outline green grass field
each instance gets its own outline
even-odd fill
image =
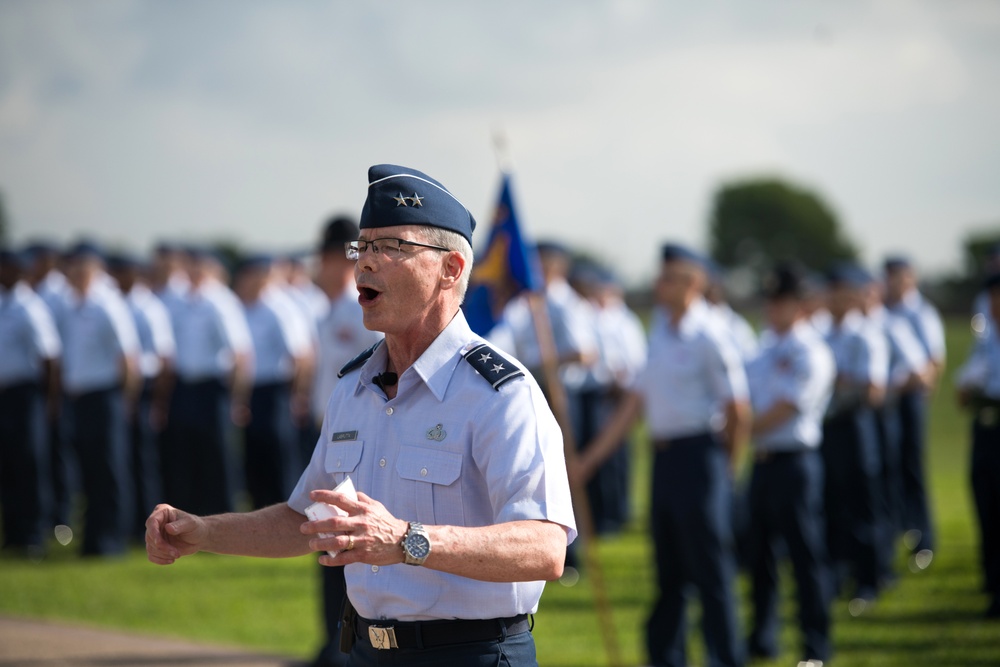
[[[48,619],[247,647],[302,658],[310,657],[320,642],[318,599],[318,566],[312,557],[275,561],[198,554],[169,567],[152,566],[138,549],[122,560],[80,560],[71,545],[66,549],[54,543],[50,557],[38,563],[6,558],[0,561],[0,613]],[[950,323],[948,330],[951,367],[932,404],[930,449],[927,460],[938,539],[936,558],[928,571],[912,574],[901,551],[898,586],[884,595],[874,609],[859,618],[850,617],[845,599],[837,602],[834,613],[835,664],[849,666],[1000,666],[1000,623],[980,619],[987,600],[980,590],[976,531],[968,483],[968,424],[955,406],[951,375],[964,359],[971,341],[965,321]],[[649,542],[644,531],[648,480],[644,446],[636,449],[635,520],[628,532],[597,545],[613,610],[615,633],[624,665],[643,664],[642,631],[655,586]],[[554,583],[547,587],[536,622],[535,631],[541,665],[574,667],[608,664],[587,578],[571,589]],[[772,665],[796,664],[798,643],[790,585],[787,589],[782,657]],[[691,664],[704,664],[694,609],[691,636]],[[746,580],[740,579],[742,599],[747,600]]]

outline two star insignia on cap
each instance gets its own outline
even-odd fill
[[[398,206],[409,207],[422,207],[422,197],[415,193],[411,196],[404,196],[401,192],[396,196],[391,197],[396,201],[397,208]]]

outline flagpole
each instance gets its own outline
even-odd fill
[[[622,663],[610,602],[608,597],[602,568],[596,548],[593,517],[584,482],[571,483],[571,492],[586,571],[590,580],[599,627],[609,665],[613,667],[621,667]],[[568,466],[575,462],[577,455],[577,448],[570,418],[568,397],[559,377],[557,351],[543,292],[532,290],[527,295],[540,354],[543,376],[551,409],[563,433],[564,455]],[[503,174],[511,174],[512,162],[506,135],[501,128],[495,128],[493,134],[494,149],[498,167]]]

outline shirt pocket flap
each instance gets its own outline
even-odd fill
[[[461,473],[462,463],[462,455],[458,453],[417,447],[402,447],[397,462],[397,472],[401,478],[418,481],[448,486],[455,482]]]
[[[325,460],[325,471],[329,473],[345,473],[352,472],[357,466],[360,460],[363,449],[363,441],[351,441],[349,442],[342,442],[328,443],[327,446]]]

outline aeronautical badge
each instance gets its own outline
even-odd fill
[[[448,433],[443,429],[442,424],[438,424],[432,428],[427,431],[426,435],[428,439],[440,442],[444,440]]]
[[[476,346],[466,353],[464,357],[482,377],[489,381],[494,389],[498,391],[501,385],[525,374],[514,364],[505,358],[485,343]]]

